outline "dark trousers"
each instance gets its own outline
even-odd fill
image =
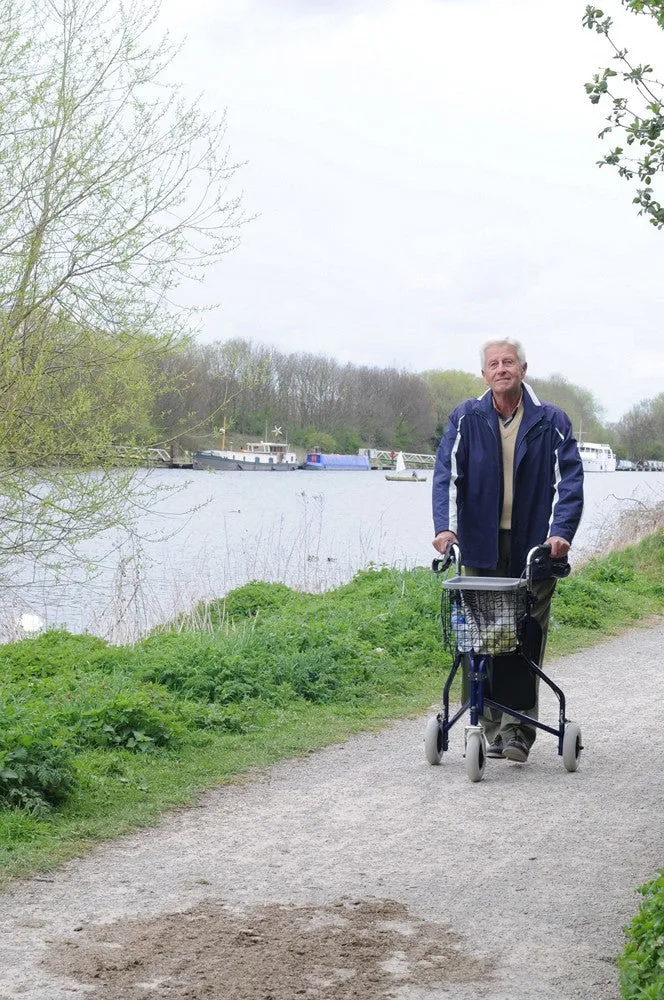
[[[488,742],[492,742],[500,735],[504,743],[517,736],[524,740],[528,748],[534,743],[537,731],[536,727],[525,724],[515,717],[485,706],[482,721]],[[531,615],[541,629],[541,643],[538,656],[532,658],[541,666],[543,662],[549,623],[551,603],[556,584],[555,578],[533,582],[533,589],[535,600]],[[471,576],[489,576],[510,577],[511,531],[501,529],[499,533],[499,555],[498,564],[495,570],[486,570],[470,567],[464,567],[464,574]],[[539,678],[535,677],[535,702],[531,705],[513,705],[516,709],[528,715],[534,719],[538,719],[538,700]],[[462,680],[462,697],[464,701],[469,697],[467,671],[464,669]]]

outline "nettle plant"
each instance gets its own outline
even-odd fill
[[[604,36],[613,50],[616,69],[607,67],[594,74],[591,82],[585,84],[586,93],[593,104],[610,102],[608,125],[598,134],[601,139],[617,131],[622,137],[622,145],[616,145],[598,162],[599,166],[609,165],[617,168],[620,176],[628,180],[637,182],[633,203],[639,206],[639,214],[647,217],[651,223],[659,229],[664,228],[664,205],[655,197],[653,182],[656,175],[664,170],[664,84],[657,79],[653,68],[649,63],[637,64],[632,61],[626,48],[621,48],[616,42],[612,32],[614,20],[601,9],[588,5],[583,20],[584,26]],[[621,0],[622,6],[631,13],[650,17],[660,30],[664,30],[664,0]],[[617,88],[622,90],[627,86],[627,94],[617,92]]]
[[[43,816],[66,800],[74,789],[77,781],[71,751],[60,736],[37,729],[33,734],[10,728],[4,729],[0,737],[0,809],[22,809],[36,816]]]

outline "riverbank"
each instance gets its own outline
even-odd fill
[[[4,679],[0,734],[0,795],[6,807],[0,814],[0,864],[5,881],[50,867],[91,848],[95,842],[156,821],[163,811],[194,801],[205,788],[236,779],[248,770],[342,740],[355,732],[383,726],[391,719],[418,713],[438,699],[451,657],[442,649],[438,608],[441,584],[428,570],[364,570],[351,583],[322,595],[302,594],[279,584],[249,584],[132,646],[111,646],[99,639],[56,631],[0,648],[0,666]],[[548,656],[556,656],[603,641],[639,620],[664,613],[664,535],[660,531],[633,547],[590,562],[559,585],[553,606]]]

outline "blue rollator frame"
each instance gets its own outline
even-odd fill
[[[541,631],[531,614],[535,601],[532,578],[538,572],[551,576],[567,575],[568,567],[550,559],[550,546],[534,547],[528,555],[526,568],[521,578],[461,576],[461,558],[458,546],[452,543],[443,558],[434,560],[433,569],[440,574],[455,564],[456,574],[444,580],[441,604],[441,617],[444,641],[454,654],[453,665],[444,685],[441,712],[428,723],[425,735],[425,752],[429,763],[438,764],[449,747],[449,731],[467,712],[470,719],[465,731],[466,770],[471,781],[482,780],[486,758],[486,741],[481,720],[485,707],[493,708],[531,726],[549,733],[557,738],[558,751],[568,772],[577,769],[582,748],[580,727],[566,717],[565,694],[540,667],[537,661],[541,642]],[[495,697],[494,683],[498,661],[509,672],[510,666],[517,676],[526,677],[532,692],[531,704],[535,702],[535,678],[539,678],[552,690],[558,702],[558,727],[548,725]],[[466,670],[468,696],[455,714],[450,717],[450,690],[460,667]]]

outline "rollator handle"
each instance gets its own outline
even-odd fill
[[[551,544],[543,544],[530,550],[527,557],[526,570],[529,581],[555,578],[560,579],[565,578],[571,571],[571,567],[566,556],[562,557],[551,557]]]
[[[436,573],[441,573],[446,571],[453,562],[456,564],[457,572],[460,573],[460,550],[458,544],[454,542],[450,542],[442,556],[434,558],[432,562],[432,570]]]

